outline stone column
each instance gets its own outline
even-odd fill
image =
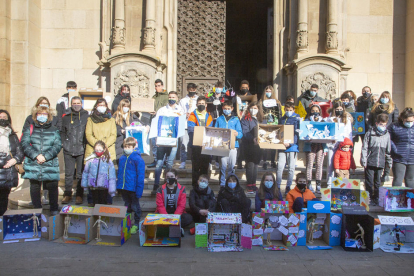
[[[126,31],[125,26],[125,5],[124,0],[115,0],[115,19],[112,36],[113,50],[116,52],[121,51],[125,49],[125,35]]]
[[[156,19],[156,1],[152,0],[146,0],[146,16],[144,32],[144,50],[148,50],[151,51],[155,50],[155,30],[156,22],[155,17]]]
[[[337,20],[338,16],[337,7],[338,5],[337,0],[328,0],[328,6],[327,23],[326,30],[327,28],[326,37],[326,53],[329,54],[338,54],[338,27]]]
[[[302,53],[306,53],[308,50],[308,0],[299,0],[298,3],[298,25],[296,42],[297,46],[297,55],[298,55]]]

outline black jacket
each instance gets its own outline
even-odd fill
[[[321,97],[317,94],[312,98],[309,90],[307,90],[298,98],[298,102],[300,101],[308,114],[310,113],[310,109],[309,107],[312,102],[327,102],[329,101]]]
[[[17,187],[18,183],[18,173],[14,166],[6,169],[2,167],[7,163],[7,161],[13,158],[9,154],[5,155],[0,155],[0,188],[8,188]],[[18,137],[14,132],[9,135],[9,140],[11,152],[13,156],[16,160],[17,164],[21,164],[23,160],[24,156],[23,150],[21,146]]]
[[[389,116],[387,126],[389,126],[393,123],[394,123],[398,122],[399,112],[399,111],[396,105],[394,103],[394,108],[393,112],[389,113],[388,112],[386,107],[388,106],[381,104],[380,104],[375,107],[372,108],[369,116],[368,121],[369,126],[373,127],[376,123],[376,119],[379,114],[386,114]]]
[[[198,185],[197,186],[196,185],[192,191],[191,189],[189,200],[189,204],[191,212],[195,214],[199,214],[200,209],[208,209],[208,211],[213,212],[215,211],[216,207],[216,199],[213,191],[208,187],[205,189],[200,189]]]
[[[368,109],[372,107],[371,96],[371,94],[370,93],[368,98],[366,98],[363,96],[358,97],[357,100],[356,112],[364,112],[364,114],[367,110]]]
[[[61,136],[63,151],[64,153],[72,156],[76,156],[83,155],[85,151],[86,140],[85,135],[85,129],[89,114],[86,110],[82,109],[80,112],[75,112],[71,110],[62,119]]]
[[[131,97],[129,96],[126,97],[122,95],[119,92],[115,97],[112,103],[112,108],[111,106],[112,114],[114,114],[116,112],[119,105],[122,100],[125,99],[129,100],[131,103]]]

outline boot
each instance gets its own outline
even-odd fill
[[[83,198],[79,196],[77,196],[76,199],[75,204],[77,205],[81,205],[83,202]]]
[[[64,196],[63,201],[62,199],[62,204],[67,204],[72,200],[72,196]]]
[[[147,168],[155,168],[156,166],[156,161],[152,162],[152,163],[147,165]]]
[[[310,181],[312,180],[308,181],[308,188],[311,192],[315,193],[315,191],[312,186],[312,181]]]
[[[321,186],[321,181],[320,180],[316,180],[316,191],[319,192],[320,192]]]
[[[263,167],[264,170],[267,170],[268,166],[268,163],[266,162],[264,162],[262,167]]]

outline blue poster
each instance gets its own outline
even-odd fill
[[[365,116],[364,112],[353,112],[349,113],[351,114],[353,118],[352,133],[354,135],[365,134]]]

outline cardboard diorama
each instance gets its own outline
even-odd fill
[[[0,240],[4,243],[26,242],[33,241],[39,241],[41,238],[41,217],[42,209],[25,209],[23,210],[7,210],[0,218]]]
[[[147,131],[145,126],[130,126],[125,128],[126,136],[126,138],[131,137],[135,138],[137,142],[136,150],[137,148],[142,155],[150,155],[149,134]]]
[[[377,218],[378,219],[374,219],[374,223],[373,238],[373,249],[377,249],[380,248],[380,238],[381,224],[379,219]]]
[[[240,213],[214,213],[210,212],[207,217],[208,229],[208,245],[207,247],[209,252],[226,252],[230,251],[239,252],[244,250],[241,244],[241,238],[242,218]]]
[[[275,213],[288,214],[289,212],[289,202],[287,201],[274,201],[266,200],[265,203],[264,213]]]
[[[406,187],[380,187],[379,192],[379,206],[383,207],[384,211],[393,212],[414,212],[414,189]]]
[[[282,233],[280,229],[284,228],[284,226],[287,226],[288,222],[284,213],[265,213],[263,208],[261,212],[253,212],[252,215],[253,218],[252,223],[252,245],[257,246],[263,246],[264,249],[268,251],[285,251],[288,249],[283,246],[282,239]]]
[[[341,245],[345,251],[370,252],[374,249],[373,245],[374,239],[374,218],[370,216],[365,208],[361,206],[343,206],[342,211],[343,216],[342,223],[341,241]]]
[[[193,145],[202,147],[201,153],[206,155],[221,156],[229,157],[230,150],[235,148],[235,144],[236,138],[234,135],[234,130],[210,127],[195,126],[194,128]]]
[[[333,107],[333,105],[331,101],[327,101],[329,102],[312,102],[309,106],[309,111],[313,104],[315,104],[320,106],[322,111],[322,117],[327,118],[325,117],[330,117],[328,110]]]
[[[294,125],[278,125],[260,124],[257,134],[257,140],[260,148],[269,149],[280,149],[285,150],[286,148],[283,143],[294,143]]]
[[[109,106],[110,106],[113,99],[113,95],[109,92],[105,92],[102,88],[92,89],[94,88],[80,88],[79,90],[69,93],[69,99],[70,99],[74,96],[79,96],[82,100],[82,105],[85,110],[90,111],[92,110],[94,105],[99,98],[105,98]]]
[[[364,112],[350,112],[351,116],[353,117],[352,132],[353,135],[365,134],[365,116]]]
[[[310,141],[316,143],[329,143],[333,141],[333,140],[338,141],[344,141],[343,132],[343,124],[339,123],[329,122],[322,122],[302,121],[300,122],[299,139],[301,140]]]
[[[132,97],[131,100],[131,111],[149,112],[150,113],[155,111],[154,108],[155,99],[149,98],[136,98]]]
[[[393,253],[414,253],[414,220],[410,217],[383,216],[378,216],[381,225],[380,226],[380,247],[384,252]]]
[[[336,246],[340,245],[341,233],[342,218],[342,214],[338,213],[331,213],[330,202],[328,201],[308,201],[307,206],[307,245],[312,246]],[[326,249],[322,247],[321,249]]]
[[[207,248],[208,244],[208,224],[206,223],[196,223],[195,226],[195,247],[198,248]]]
[[[237,105],[238,115],[241,119],[243,115],[248,106],[251,102],[256,102],[257,100],[257,95],[249,95],[247,96],[238,96],[237,101]]]
[[[340,210],[344,206],[363,206],[369,212],[369,193],[361,189],[361,184],[359,179],[351,179],[333,178],[331,188],[321,188],[321,201],[331,201],[331,210],[336,211]]]
[[[263,237],[264,231],[263,231],[265,219],[265,213],[263,212],[253,212],[252,215],[252,245],[255,246],[262,246],[263,244]]]
[[[168,110],[165,112],[157,112],[156,117],[152,120],[150,129],[149,138],[157,138],[156,140],[157,146],[163,146],[176,147],[178,138],[182,137],[184,135],[186,126],[187,126],[186,115],[183,115],[175,113],[172,111]]]
[[[139,228],[140,246],[145,246],[152,247],[156,246],[167,247],[175,247],[181,245],[181,226],[180,215],[168,214],[148,214],[144,220],[140,222]]]
[[[115,246],[121,246],[130,238],[131,234],[131,214],[127,214],[127,207],[125,206],[106,205],[96,204],[92,212],[94,220],[93,227],[95,235],[89,244],[92,245]]]

